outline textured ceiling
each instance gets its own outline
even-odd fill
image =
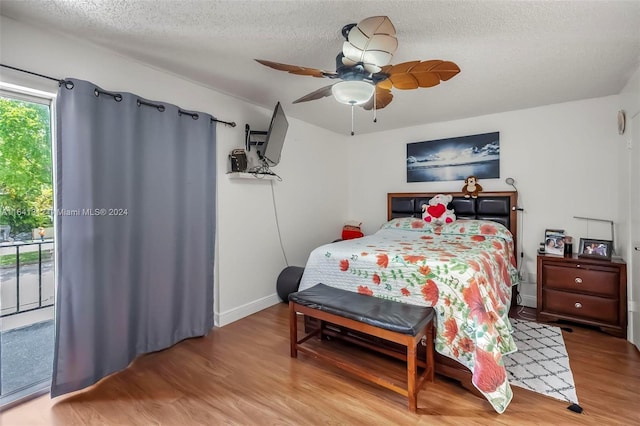
[[[640,1],[400,1],[323,1],[309,0],[287,1],[201,1],[193,0],[171,1],[95,0],[11,1],[1,0],[0,13],[16,20],[50,28],[99,44],[138,60],[183,76],[225,93],[271,109],[280,100],[288,115],[343,134],[350,131],[350,107],[337,103],[332,97],[293,105],[292,101],[333,81],[289,74],[265,67],[252,60],[257,58],[333,71],[343,40],[340,31],[343,26],[370,16],[388,15],[396,27],[399,46],[393,60],[394,64],[412,60],[442,59],[456,62],[462,70],[458,76],[435,87],[407,91],[393,90],[394,101],[378,113],[378,124],[372,123],[372,113],[357,108],[356,131],[362,133],[461,118],[619,93],[640,63]]]

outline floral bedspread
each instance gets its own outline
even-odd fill
[[[311,252],[300,286],[300,291],[319,283],[359,293],[406,303],[434,307],[437,314],[437,335],[434,348],[441,354],[456,360],[471,370],[473,384],[487,399],[498,413],[502,413],[511,401],[512,395],[502,357],[517,350],[511,335],[512,329],[508,317],[511,295],[511,286],[517,282],[517,276],[512,235],[505,227],[495,222],[475,220],[460,220],[438,227],[415,218],[398,218],[389,222],[373,235],[321,246]]]

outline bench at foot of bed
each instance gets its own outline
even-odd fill
[[[290,323],[290,343],[291,357],[296,358],[298,351],[306,353],[407,397],[410,411],[417,412],[417,396],[426,381],[434,381],[433,326],[434,310],[428,307],[423,307],[396,302],[350,292],[321,284],[317,284],[311,288],[289,295]],[[329,355],[318,352],[302,344],[314,336],[322,336],[325,322],[345,327],[402,345],[406,347],[407,377],[407,387],[403,388],[377,375],[375,371],[369,371]],[[319,320],[321,326],[298,340],[297,312]],[[417,344],[426,337],[426,367],[418,378],[417,371],[418,359],[417,352]]]

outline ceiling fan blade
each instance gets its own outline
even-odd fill
[[[375,98],[375,106],[376,110],[381,109],[387,106],[393,99],[393,95],[389,89],[381,87],[380,83],[376,85]],[[363,109],[368,110],[373,110],[374,106],[373,96],[369,101],[362,105]]]
[[[300,75],[304,75],[316,77],[321,78],[326,77],[333,78],[337,77],[337,73],[330,71],[326,71],[318,69],[297,66],[280,63],[264,60],[258,59],[254,59],[259,63],[266,66],[277,70],[286,71],[292,74]]]
[[[349,30],[347,38],[343,45],[343,55],[344,53],[343,65],[352,66],[358,63],[363,63],[366,70],[372,73],[379,72],[382,66],[389,64],[396,50],[398,45],[395,28],[387,16],[373,16],[365,19]]]
[[[331,96],[332,94],[332,90],[333,84],[321,88],[302,97],[292,102],[295,103],[293,104],[303,102],[320,99],[324,97]]]
[[[437,85],[442,81],[446,81],[454,77],[460,72],[460,68],[454,63],[449,61],[435,60],[427,61],[411,61],[388,67],[384,67],[381,71],[389,75],[388,82],[389,80],[395,89],[408,90],[419,88],[432,87]]]
[[[439,76],[442,81],[447,81],[455,76],[460,72],[460,68],[454,63],[450,61],[433,60],[429,61],[423,61],[421,65],[423,64],[430,72],[436,72]]]
[[[384,80],[379,82],[378,82],[376,86],[382,88],[380,89],[384,89],[391,90],[393,86],[392,82],[388,78]]]

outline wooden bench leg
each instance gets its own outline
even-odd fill
[[[415,341],[414,344],[407,345],[407,384],[408,396],[409,410],[414,413],[417,411],[417,395],[416,388],[417,366],[417,351]]]
[[[289,306],[290,316],[289,320],[290,324],[290,356],[293,358],[297,358],[297,315],[294,302],[289,302]]]
[[[430,383],[434,381],[435,371],[434,346],[434,338],[435,328],[432,321],[431,323],[430,321],[426,335],[426,364],[428,371],[427,379]]]
[[[290,313],[290,352],[292,358],[296,358],[299,351],[330,363],[335,366],[343,369],[400,394],[407,396],[409,412],[417,413],[417,400],[418,394],[426,381],[433,381],[435,369],[434,358],[434,328],[431,320],[433,313],[422,320],[428,322],[424,329],[413,335],[404,334],[316,309],[291,301],[289,305]],[[307,347],[303,343],[317,335],[319,338],[333,336],[334,331],[326,324],[334,324],[338,326],[350,328],[359,332],[387,340],[406,347],[407,387],[402,387],[361,367],[357,364],[352,364]],[[297,325],[298,321],[297,316],[298,311],[318,321],[320,328],[312,328],[310,333],[298,340]],[[426,369],[418,376],[418,345],[426,335]]]

